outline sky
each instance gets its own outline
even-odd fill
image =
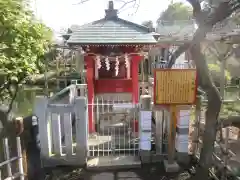
[[[63,28],[67,28],[74,24],[80,25],[94,21],[103,18],[105,14],[105,9],[107,8],[109,0],[89,0],[81,4],[77,4],[82,0],[32,0],[32,7],[36,14],[38,18],[42,20],[46,25],[50,27],[55,31],[59,31]],[[151,20],[155,23],[161,12],[166,9],[170,1],[168,0],[137,0],[139,3],[139,7],[137,10],[133,7],[133,3],[126,6],[120,10],[119,17],[133,22],[141,24],[144,20]],[[114,5],[115,9],[119,9],[123,4],[124,0],[114,0]]]

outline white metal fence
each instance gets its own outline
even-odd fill
[[[95,103],[93,104],[94,108],[95,125],[96,132],[94,136],[89,136],[88,146],[89,148],[89,156],[106,156],[115,155],[134,156],[138,155],[138,113],[139,111],[138,104],[134,104],[131,102],[121,100],[120,101],[121,97],[115,97],[115,99],[106,99],[99,97],[95,99]]]
[[[16,138],[17,148],[17,156],[15,157],[11,157],[10,154],[10,149],[9,145],[8,138],[6,138],[3,140],[3,144],[4,158],[5,160],[2,162],[0,162],[0,179],[7,180],[13,179],[20,178],[20,180],[24,180],[23,162],[22,158],[22,154],[20,137],[18,137]],[[13,164],[17,164],[17,172],[15,172],[12,170],[12,166]],[[1,172],[5,170],[6,168],[6,173],[3,173]]]

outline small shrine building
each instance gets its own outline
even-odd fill
[[[129,97],[133,104],[137,104],[139,101],[139,85],[138,72],[139,64],[144,58],[142,53],[142,50],[155,45],[157,41],[153,34],[149,28],[120,18],[118,16],[118,11],[114,7],[113,1],[109,1],[108,7],[105,11],[105,17],[85,25],[81,26],[73,31],[67,41],[68,46],[73,47],[79,47],[84,50],[84,61],[86,65],[86,73],[87,91],[88,101],[89,129],[89,133],[95,132],[94,104],[94,100],[97,95],[107,95],[107,96],[116,94],[121,95],[125,95],[124,98]]]

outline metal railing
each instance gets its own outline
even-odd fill
[[[8,138],[4,138],[3,141],[3,145],[4,155],[5,161],[1,162],[0,163],[0,179],[8,180],[13,179],[20,178],[20,180],[24,180],[23,162],[22,156],[21,143],[20,137],[16,137],[17,151],[17,156],[15,157],[10,157],[10,154]],[[16,160],[18,163],[18,172],[14,173],[13,174],[12,168],[12,164],[15,164]],[[1,172],[4,166],[6,166],[7,176],[8,177],[2,177],[2,172]]]

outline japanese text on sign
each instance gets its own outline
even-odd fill
[[[195,100],[196,96],[196,70],[194,69],[180,69],[182,70],[176,69],[160,69],[155,72],[155,103],[156,105],[165,104],[193,104]]]

